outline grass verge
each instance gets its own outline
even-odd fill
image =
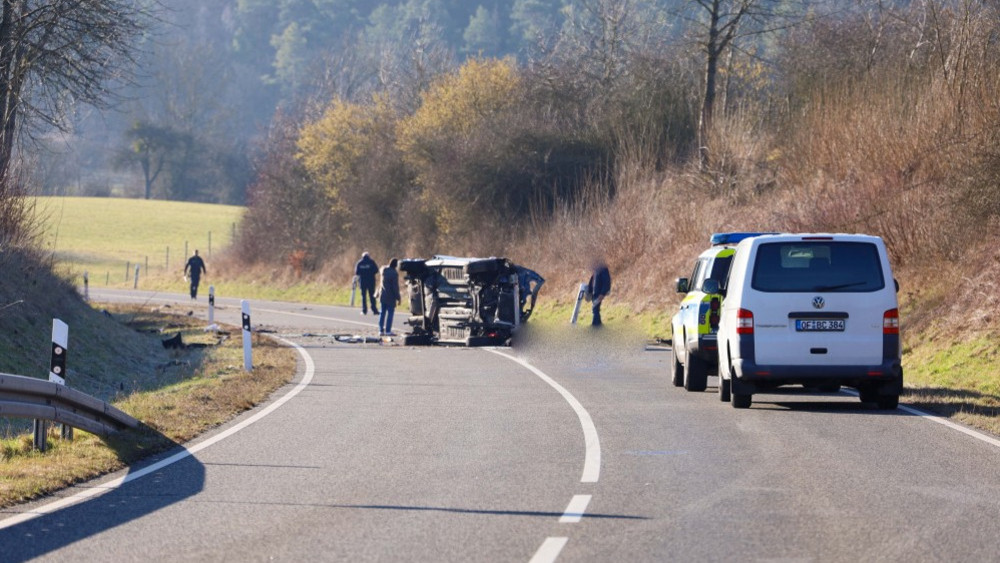
[[[166,315],[154,309],[107,307],[133,329],[143,332],[159,331],[165,325],[172,326],[172,332],[180,332],[185,343],[205,345],[176,351],[166,363],[146,367],[154,373],[142,374],[153,384],[113,400],[113,404],[143,422],[139,428],[122,432],[105,439],[77,430],[73,442],[63,442],[55,431],[50,432],[47,453],[32,451],[32,435],[24,434],[0,441],[0,508],[36,498],[64,487],[120,469],[137,460],[187,441],[265,400],[272,392],[292,379],[295,373],[297,358],[295,351],[269,338],[254,336],[254,365],[251,373],[244,372],[242,344],[239,328],[227,328],[234,336],[204,332],[202,321],[183,316]]]

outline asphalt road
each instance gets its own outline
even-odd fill
[[[940,423],[911,409],[887,412],[866,408],[848,393],[755,395],[752,409],[738,411],[718,401],[716,392],[689,393],[668,384],[668,353],[611,324],[597,332],[585,326],[540,330],[528,326],[511,349],[409,348],[397,344],[343,343],[334,334],[376,334],[375,320],[348,308],[253,301],[252,323],[298,345],[302,359],[295,382],[276,393],[270,402],[171,454],[47,499],[0,512],[0,560],[223,561],[302,560],[429,561],[1000,561],[1000,440]],[[164,303],[205,316],[205,299],[194,305],[179,295],[92,292],[93,297]],[[220,298],[216,319],[239,325],[239,302]],[[400,333],[405,312],[400,309],[395,332]]]

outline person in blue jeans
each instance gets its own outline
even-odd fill
[[[399,278],[396,269],[398,262],[397,258],[391,258],[388,264],[381,269],[380,284],[377,293],[382,307],[379,318],[379,332],[380,336],[392,336],[392,325],[395,306],[401,303],[401,295],[399,285]]]

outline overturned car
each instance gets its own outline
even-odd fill
[[[457,344],[469,346],[494,345],[508,345],[516,328],[530,316],[539,290],[544,281],[538,274],[526,268],[516,265],[506,258],[465,258],[436,255],[433,259],[405,259],[400,262],[400,270],[404,273],[410,309],[408,321],[411,331],[403,338],[406,345]]]

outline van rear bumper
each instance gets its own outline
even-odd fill
[[[819,384],[824,383],[837,384],[857,388],[875,385],[879,386],[881,393],[902,393],[902,368],[899,360],[890,360],[878,365],[855,366],[775,365],[759,365],[753,362],[738,358],[733,364],[736,379],[734,383],[742,388],[741,392],[753,393],[757,387],[771,387],[795,384]]]

